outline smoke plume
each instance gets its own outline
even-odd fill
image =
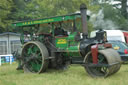
[[[103,9],[102,9],[100,10],[99,10],[98,14],[94,14],[90,17],[92,18],[90,19],[93,24],[94,28],[98,29],[111,30],[115,30],[119,28],[112,20],[104,20],[104,18]]]

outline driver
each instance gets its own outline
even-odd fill
[[[56,36],[61,35],[67,35],[67,34],[64,30],[64,29],[59,28],[61,27],[56,27],[54,31],[54,35]]]

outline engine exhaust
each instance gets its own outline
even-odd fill
[[[86,11],[87,13],[87,8],[85,4],[81,4],[80,7],[81,17],[82,25],[83,37],[84,38],[86,38],[88,35],[87,20],[87,15]]]

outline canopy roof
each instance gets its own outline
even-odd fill
[[[12,24],[14,26],[29,26],[39,24],[51,23],[58,22],[68,21],[72,21],[76,19],[80,19],[81,18],[81,14],[80,13],[76,13],[74,14],[67,15],[59,16],[58,16],[46,18],[33,20],[23,21],[19,21]]]

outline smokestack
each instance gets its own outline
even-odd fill
[[[82,27],[83,33],[83,37],[87,37],[88,33],[87,22],[87,13],[86,15],[87,8],[85,4],[81,4],[80,7],[81,15]]]

